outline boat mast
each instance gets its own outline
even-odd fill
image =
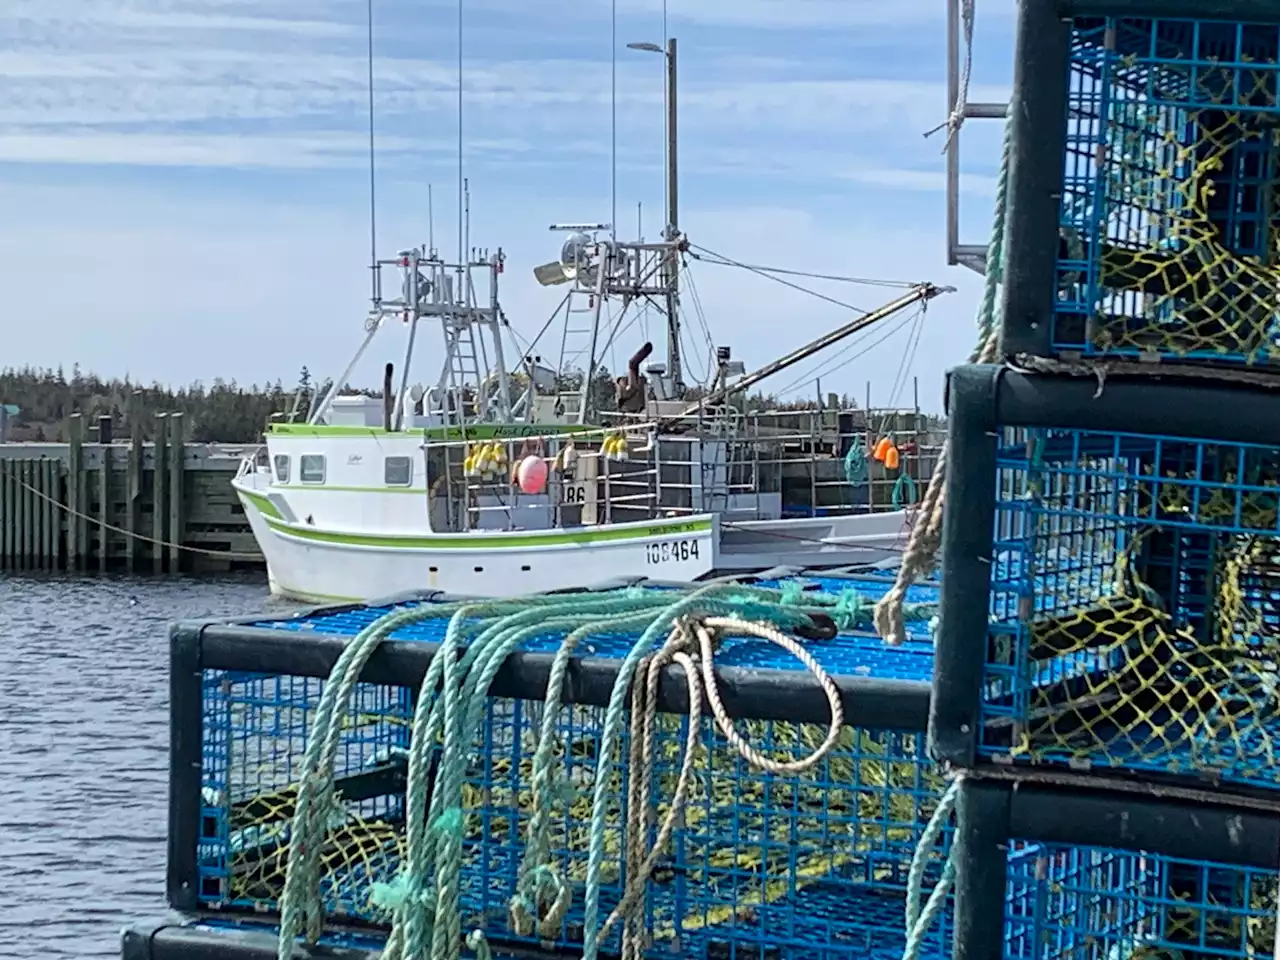
[[[664,241],[673,245],[669,257],[663,262],[663,278],[667,289],[663,295],[667,317],[668,355],[667,374],[674,384],[677,398],[683,394],[679,289],[679,265],[678,166],[677,47],[676,37],[668,37],[664,48],[653,42],[635,42],[626,44],[629,49],[663,55],[665,59],[664,99],[666,110],[665,190],[666,196],[666,223],[662,234]]]

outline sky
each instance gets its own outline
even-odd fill
[[[0,21],[0,258],[0,366],[61,366],[166,383],[295,381],[303,364],[318,376],[338,374],[360,341],[369,300],[370,225],[366,0],[9,0]],[[567,0],[462,0],[462,156],[470,191],[472,245],[505,249],[502,304],[515,329],[529,339],[543,326],[563,292],[537,286],[531,267],[556,257],[561,239],[547,228],[558,221],[618,222],[620,237],[658,236],[663,220],[663,57],[627,49],[625,43],[679,38],[680,224],[692,244],[734,261],[835,275],[947,284],[958,290],[933,301],[923,319],[887,319],[853,351],[796,369],[763,386],[807,397],[820,389],[909,406],[914,376],[923,408],[940,408],[944,370],[964,360],[972,346],[981,277],[945,262],[942,136],[922,136],[945,118],[945,0],[667,0]],[[373,0],[376,239],[381,256],[434,239],[448,257],[457,253],[459,8],[456,0]],[[742,269],[694,261],[689,271],[712,338],[752,369],[857,315],[895,297],[893,288],[789,278],[841,303],[820,299]],[[962,135],[961,242],[987,241],[1002,123],[977,120]],[[979,1],[972,101],[1005,101],[1011,76],[1013,0]],[[353,379],[375,385],[382,362],[399,357],[402,334],[381,335]],[[706,366],[707,345],[687,295],[690,380]],[[435,381],[440,341],[428,332],[414,379]]]

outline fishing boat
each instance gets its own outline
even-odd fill
[[[843,509],[784,517],[787,464],[806,457],[857,461],[859,440],[812,424],[787,427],[785,415],[749,414],[739,400],[758,382],[887,317],[945,291],[929,284],[911,285],[900,297],[749,375],[725,347],[715,350],[715,375],[696,400],[680,381],[677,259],[688,243],[673,234],[658,242],[618,242],[604,224],[567,226],[560,258],[534,270],[543,285],[566,285],[559,366],[553,368],[531,349],[513,355],[497,288],[506,262],[502,251],[471,250],[464,262],[448,264],[432,249],[412,249],[376,263],[373,304],[362,343],[345,370],[300,422],[272,422],[263,448],[245,458],[233,482],[266,561],[273,594],[306,601],[363,601],[408,591],[441,590],[461,595],[502,596],[552,590],[613,577],[645,576],[682,581],[782,566],[816,567],[892,561],[909,536],[910,509],[874,512],[851,496]],[[667,320],[668,362],[644,367],[651,345],[633,355],[626,375],[611,385],[596,374],[629,308],[654,303]],[[382,397],[341,396],[341,388],[371,345],[397,325],[405,331],[398,386],[393,363],[386,364]],[[443,332],[444,358],[434,382],[424,386],[411,376],[421,327],[436,324]],[[390,267],[400,272],[400,296],[383,298],[381,274]]]

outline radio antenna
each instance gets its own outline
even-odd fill
[[[380,301],[380,285],[378,281],[376,210],[376,170],[374,108],[374,46],[373,23],[373,0],[367,0],[367,61],[368,83],[368,138],[369,160],[369,199],[371,298],[376,309]]]
[[[457,100],[457,115],[458,129],[457,158],[458,260],[460,266],[465,260],[464,216],[465,218],[463,135],[463,0],[458,0],[457,45],[457,79],[458,83]]]

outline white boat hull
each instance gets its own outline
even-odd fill
[[[715,568],[716,517],[706,515],[573,530],[403,536],[355,534],[324,530],[264,515],[257,500],[240,491],[247,515],[265,558],[273,595],[307,602],[364,601],[401,593],[439,590],[459,595],[510,596],[581,586],[630,575],[681,581],[696,580]]]
[[[328,530],[303,522],[286,520],[264,496],[239,484],[235,485],[266,560],[271,591],[278,596],[308,602],[361,602],[402,593],[435,590],[474,596],[510,596],[577,587],[628,576],[688,582],[712,573],[768,569],[779,566],[832,566],[889,561],[898,558],[909,534],[910,516],[905,512],[810,520],[760,521],[729,523],[709,514],[594,527],[539,531],[489,531],[466,534],[374,534]]]

